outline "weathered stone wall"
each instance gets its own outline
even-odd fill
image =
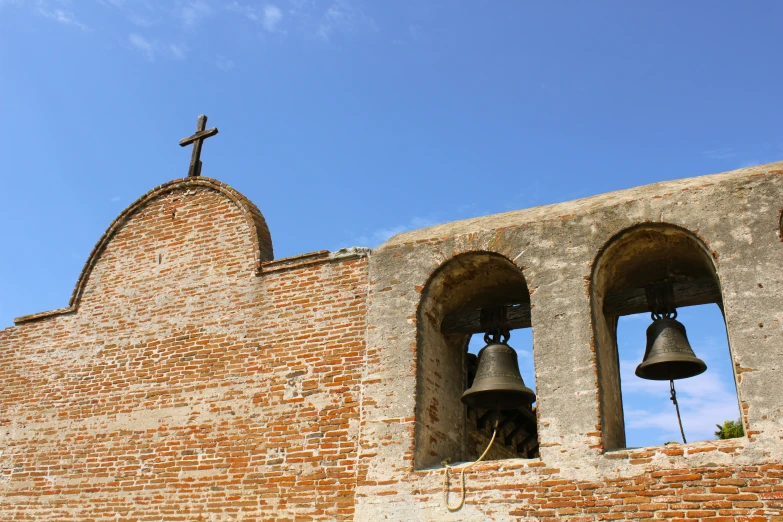
[[[514,518],[596,520],[641,518],[703,520],[768,520],[783,515],[783,387],[779,385],[783,366],[783,252],[779,228],[783,197],[783,164],[774,164],[718,175],[668,182],[571,202],[447,224],[399,235],[372,252],[370,260],[370,293],[364,395],[377,400],[363,406],[360,483],[357,492],[357,520],[506,520]],[[721,287],[739,398],[748,438],[606,452],[617,441],[604,441],[591,286],[594,263],[608,243],[621,232],[646,223],[666,223],[690,232],[709,248]],[[415,434],[430,416],[446,417],[438,397],[416,407],[417,376],[410,370],[424,348],[415,319],[428,284],[448,261],[476,251],[500,254],[522,270],[531,298],[540,459],[503,460],[479,464],[468,473],[468,502],[458,513],[447,512],[442,493],[443,470],[435,463],[432,469],[414,470]],[[452,504],[457,503],[458,477],[452,477]]]
[[[202,520],[209,521],[292,520],[620,520],[624,519],[783,520],[783,387],[783,245],[779,231],[783,197],[783,163],[712,176],[664,183],[561,204],[453,223],[399,235],[374,251],[320,252],[272,262],[271,236],[258,209],[231,188],[207,178],[180,180],[154,189],[116,219],[91,255],[68,307],[21,318],[0,336],[0,520]],[[608,345],[597,336],[594,273],[600,254],[623,230],[649,223],[671,224],[693,235],[708,249],[720,286],[747,438],[606,452],[617,444],[602,417],[602,389],[599,368]],[[467,504],[455,514],[444,508],[440,460],[466,450],[464,411],[440,411],[455,404],[452,383],[441,376],[422,394],[424,369],[452,368],[439,362],[434,347],[465,349],[459,339],[440,343],[437,322],[454,307],[453,299],[424,301],[434,275],[452,259],[470,253],[503,258],[527,286],[532,312],[540,458],[495,460],[477,465],[467,475]],[[487,289],[470,282],[454,295],[466,309],[507,286]],[[461,434],[443,433],[419,448],[417,435],[441,428],[438,419],[453,419]],[[452,475],[452,503],[456,502],[459,477]],[[427,313],[433,324],[419,324]]]

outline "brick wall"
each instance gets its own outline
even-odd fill
[[[359,414],[359,383],[365,344],[366,258],[331,259],[324,253],[260,264],[259,240],[242,202],[227,196],[218,184],[185,180],[142,199],[133,212],[119,220],[96,260],[90,260],[77,309],[39,318],[26,318],[0,334],[2,390],[0,397],[0,520],[349,520],[353,512]]]
[[[0,520],[78,521],[443,520],[783,520],[783,392],[779,382],[783,360],[783,245],[778,234],[783,198],[783,163],[714,176],[666,183],[547,207],[454,223],[400,235],[373,251],[320,252],[272,261],[272,239],[259,210],[230,187],[206,178],[179,180],[154,189],[116,218],[90,255],[67,308],[20,317],[14,327],[0,331]],[[612,236],[647,222],[666,222],[698,235],[716,261],[747,438],[609,452],[604,436],[590,281],[594,261]],[[442,457],[456,457],[432,446],[427,463],[414,464],[422,413],[448,415],[437,394],[418,396],[421,341],[419,308],[429,280],[450,260],[466,252],[502,256],[524,275],[531,301],[540,458],[494,460],[477,465],[467,475],[467,503],[455,514],[444,508]],[[451,475],[451,503],[457,502],[458,476]],[[440,368],[437,357],[427,362],[434,373]],[[439,336],[436,324],[426,335]]]

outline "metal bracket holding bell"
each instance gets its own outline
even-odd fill
[[[673,313],[676,318],[676,310],[674,306],[674,299],[673,284],[669,279],[664,281],[645,286],[645,292],[648,306],[653,316],[653,319],[666,317],[669,318]]]
[[[486,344],[490,344],[490,338],[493,342],[506,344],[510,337],[510,333],[508,325],[508,314],[506,306],[495,306],[481,309],[481,315],[480,320],[482,329],[485,333],[484,338]],[[500,341],[501,336],[505,336],[505,341]]]

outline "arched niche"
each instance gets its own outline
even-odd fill
[[[671,224],[652,223],[640,225],[624,230],[612,238],[598,255],[593,265],[591,281],[591,295],[595,349],[598,370],[603,447],[604,451],[622,448],[626,445],[617,338],[617,320],[625,313],[615,310],[609,313],[606,305],[612,296],[625,295],[634,291],[641,292],[646,286],[668,280],[681,289],[684,285],[701,283],[714,288],[709,297],[704,297],[685,304],[702,304],[715,303],[722,309],[720,283],[711,253],[702,240],[686,229]],[[636,309],[633,313],[644,311]]]
[[[467,386],[466,356],[470,334],[442,334],[441,325],[446,315],[473,311],[491,306],[530,303],[527,284],[521,270],[504,256],[490,252],[472,252],[459,255],[446,262],[435,271],[424,288],[418,311],[417,388],[414,462],[415,470],[437,465],[448,456],[453,462],[470,458],[467,446],[466,408],[459,399]]]

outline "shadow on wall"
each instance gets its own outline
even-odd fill
[[[526,282],[521,270],[504,256],[490,252],[474,252],[460,255],[446,262],[434,272],[423,291],[418,313],[417,391],[414,463],[415,470],[439,465],[444,458],[451,458],[452,462],[475,459],[486,444],[494,419],[489,419],[483,411],[472,412],[459,400],[469,385],[469,364],[473,358],[467,355],[471,333],[445,334],[441,332],[442,322],[447,315],[474,311],[500,305],[529,304],[530,299]],[[500,437],[503,443],[490,458],[525,457],[537,452],[538,443],[534,412],[529,409],[513,413],[513,419],[507,422]],[[522,429],[511,435],[517,425],[524,425]]]

